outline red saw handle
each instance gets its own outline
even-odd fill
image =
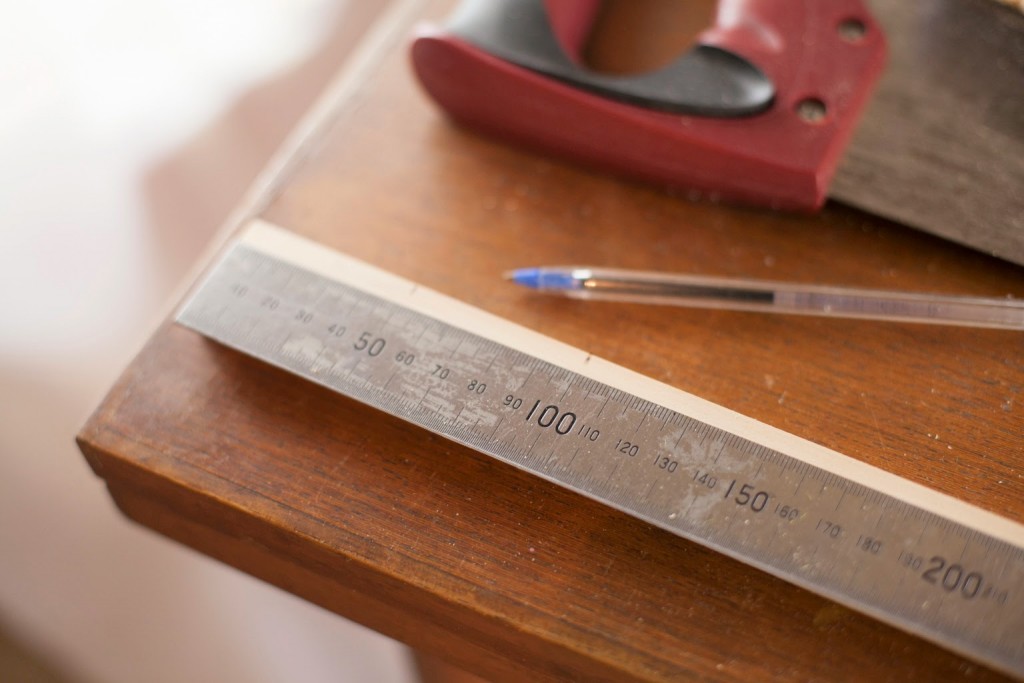
[[[447,27],[420,26],[411,46],[411,60],[422,86],[456,121],[474,129],[590,165],[662,185],[699,192],[708,198],[787,209],[812,210],[821,206],[840,157],[884,64],[886,49],[883,32],[860,0],[719,0],[715,25],[701,34],[699,43],[746,59],[766,76],[775,90],[768,106],[759,113],[733,118],[667,113],[588,90],[492,53],[486,40],[450,29],[471,4],[476,12],[497,12],[502,5],[516,12],[528,0],[464,0]],[[556,38],[568,62],[575,62],[598,9],[598,0],[543,0],[550,34]],[[499,32],[509,23],[496,17],[489,30]]]

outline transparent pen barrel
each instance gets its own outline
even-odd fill
[[[789,290],[784,288],[775,292],[774,307],[780,311],[830,316],[943,324],[954,324],[1010,329],[1024,329],[1024,301],[980,299],[965,297],[941,297],[870,291],[840,292],[828,290]]]
[[[1024,330],[1024,300],[944,296],[863,289],[831,287],[696,276],[625,275],[622,271],[605,271],[579,280],[575,289],[559,292],[575,298],[613,300],[695,307],[855,318]]]

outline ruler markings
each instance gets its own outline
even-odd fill
[[[387,277],[374,270],[366,281],[332,270],[339,256],[308,245],[267,226],[256,226],[254,238],[234,246],[179,315],[179,320],[216,340],[578,492],[1011,674],[1024,676],[1024,535],[1018,526],[871,469],[854,468],[834,454],[736,417],[736,432],[708,422],[722,411],[682,395],[665,395],[677,405],[691,405],[695,415],[633,392],[650,381],[553,341],[534,337],[512,348],[488,336],[498,324],[481,312],[481,324],[469,328],[396,297]],[[427,390],[419,406],[402,398],[411,386]],[[439,295],[404,284],[401,293],[421,298]],[[587,369],[585,373],[527,351],[536,350]],[[344,333],[332,337],[323,321],[336,325]],[[283,243],[287,257],[266,250]],[[821,454],[816,465],[799,451]],[[599,377],[626,378],[620,387]],[[435,376],[437,366],[446,368],[446,378]],[[948,509],[966,513],[950,519]]]

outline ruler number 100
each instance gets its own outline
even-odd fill
[[[555,433],[563,436],[572,432],[577,423],[577,415],[569,411],[562,411],[558,406],[551,404],[541,407],[541,400],[536,400],[529,410],[525,418],[526,423],[533,423],[545,429],[552,428]],[[581,422],[576,434],[591,442],[597,441],[600,436],[600,430]],[[504,398],[503,405],[514,410],[520,409],[524,404],[522,398],[509,394]]]
[[[536,424],[543,428],[548,428],[553,427],[555,432],[560,435],[566,435],[572,430],[577,418],[575,414],[569,411],[561,412],[557,406],[553,405],[548,405],[540,408],[541,401],[537,400],[533,405],[526,416],[525,421],[530,422],[536,416]]]

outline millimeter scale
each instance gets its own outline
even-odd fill
[[[733,412],[334,251],[262,221],[252,221],[217,263],[176,317],[178,322],[220,343],[574,491],[1013,676],[1024,679],[1024,526]]]

